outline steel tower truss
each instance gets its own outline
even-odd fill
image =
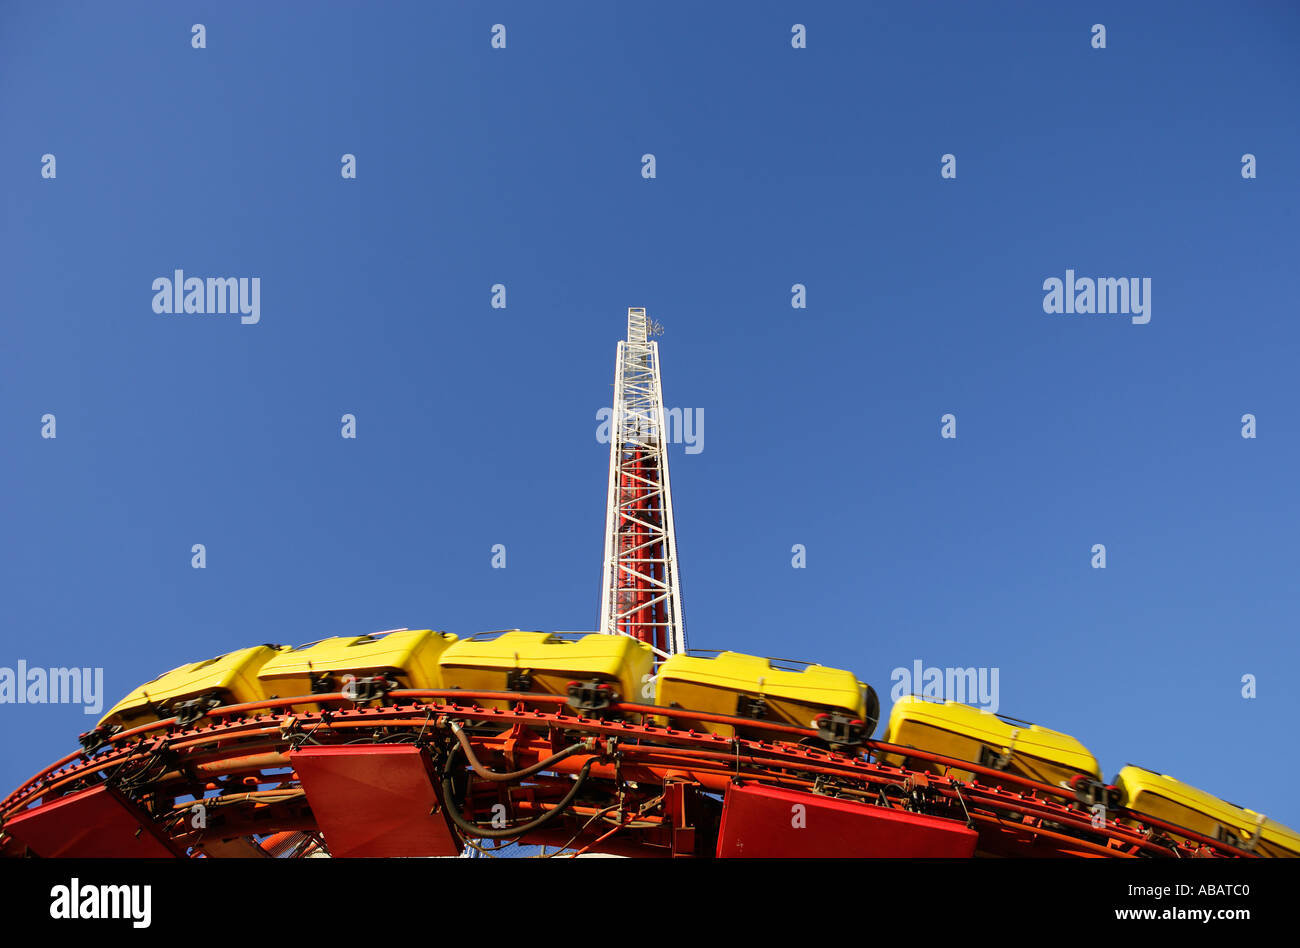
[[[648,338],[657,330],[642,308],[629,308],[627,339],[618,343],[613,410],[610,431],[611,447],[599,631],[630,636],[651,645],[661,659],[686,650],[667,453],[668,431],[665,421],[657,344]]]

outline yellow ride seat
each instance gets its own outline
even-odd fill
[[[817,728],[819,715],[836,714],[861,722],[862,737],[869,737],[878,716],[878,703],[873,688],[859,681],[853,672],[814,664],[801,669],[780,668],[769,658],[727,651],[710,658],[677,653],[659,666],[655,703],[660,706],[775,722],[806,728]],[[736,737],[736,725],[676,717],[662,719],[666,726]],[[764,740],[780,739],[772,732],[757,728],[746,730],[742,725],[739,736]]]
[[[1265,857],[1300,857],[1300,833],[1249,809],[1236,806],[1166,775],[1129,764],[1118,773],[1113,784],[1120,790],[1120,803],[1136,813],[1153,817],[1254,852]]]
[[[348,674],[355,678],[384,677],[391,679],[399,688],[422,689],[439,689],[443,687],[439,658],[458,639],[454,634],[431,630],[397,630],[373,635],[332,637],[282,652],[260,667],[259,678],[268,697],[286,697],[337,692],[343,689]],[[314,705],[301,705],[304,710],[315,709]]]
[[[507,630],[458,641],[441,654],[440,664],[444,688],[472,691],[517,691],[567,695],[570,681],[596,681],[609,684],[620,700],[632,703],[649,703],[648,684],[655,654],[648,645],[624,635],[586,634],[576,639],[539,631]],[[505,708],[513,706],[509,700],[475,700],[479,706]]]
[[[282,646],[260,645],[234,651],[208,660],[182,665],[138,687],[115,705],[99,722],[99,727],[114,725],[131,728],[172,716],[180,704],[202,698],[211,698],[223,705],[239,704],[263,700],[265,696],[257,676],[263,665],[283,650]]]
[[[999,769],[1055,786],[1069,786],[1070,778],[1079,773],[1101,781],[1100,769],[1094,756],[1074,737],[1046,728],[952,701],[937,702],[913,695],[900,698],[893,707],[883,741]],[[942,765],[894,754],[884,754],[881,759],[886,764],[939,773],[945,769]],[[953,768],[947,773],[959,780],[970,780],[974,774]],[[982,775],[979,780],[987,783],[989,778]]]

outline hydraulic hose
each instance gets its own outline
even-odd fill
[[[453,793],[451,765],[455,754],[454,749],[446,767],[442,781],[443,801],[444,808],[455,825],[465,832],[476,836],[500,839],[515,837],[528,833],[548,823],[566,809],[581,789],[596,758],[592,757],[585,763],[571,788],[552,809],[548,810],[539,817],[527,823],[503,829],[486,828],[468,821],[458,809],[453,801]]]
[[[496,782],[507,782],[519,780],[548,768],[557,762],[580,751],[590,751],[595,749],[586,742],[581,742],[564,749],[552,756],[521,770],[505,773],[500,773],[489,770],[483,766],[474,753],[468,738],[457,723],[451,721],[450,726],[475,773],[485,780]]]

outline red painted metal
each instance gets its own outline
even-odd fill
[[[233,855],[231,837],[326,830],[328,801],[313,811],[305,794],[310,777],[285,771],[297,735],[314,735],[308,751],[413,753],[415,745],[340,743],[368,739],[377,729],[425,740],[447,732],[447,721],[461,721],[479,759],[500,770],[525,769],[584,736],[596,739],[592,753],[567,756],[524,785],[511,785],[505,800],[518,818],[538,816],[552,808],[568,785],[565,780],[590,762],[588,790],[567,814],[525,840],[650,856],[687,855],[721,830],[717,806],[699,794],[726,793],[734,781],[783,789],[819,803],[832,798],[811,794],[816,780],[834,787],[838,802],[855,809],[936,818],[940,826],[975,822],[979,854],[1040,856],[1254,856],[1228,844],[1180,830],[1181,843],[1157,832],[1161,822],[1124,813],[1096,828],[1067,790],[984,770],[976,765],[934,755],[925,758],[957,770],[975,769],[976,779],[962,780],[885,765],[870,758],[891,746],[869,741],[863,755],[795,744],[807,731],[774,724],[770,740],[734,739],[645,723],[642,711],[673,718],[677,710],[619,705],[626,717],[586,717],[563,707],[563,696],[518,695],[514,708],[485,708],[472,703],[501,693],[401,691],[388,698],[431,698],[434,702],[296,712],[292,706],[319,700],[319,695],[279,699],[242,718],[220,708],[208,724],[181,729],[165,722],[146,738],[142,729],[129,744],[116,738],[95,755],[71,754],[15,790],[0,807],[0,856],[22,856],[27,846],[9,827],[56,806],[111,773],[149,773],[148,785],[138,788],[172,815],[185,808],[190,794],[222,788],[221,819],[205,830],[173,815],[157,820],[178,851],[201,846],[211,855]],[[392,795],[377,791],[371,774],[353,789],[369,808],[385,808]],[[462,807],[477,822],[488,817],[477,805],[487,790],[472,781]],[[424,772],[417,785],[436,807],[439,782]],[[788,807],[768,827],[775,832],[791,824]],[[154,769],[164,752],[172,763],[161,775]],[[837,838],[835,854],[855,854]]]
[[[426,754],[418,747],[408,744],[308,747],[293,751],[289,756],[332,855],[346,857],[389,857],[456,856],[462,849],[443,813]]]
[[[622,462],[619,482],[621,522],[617,528],[621,562],[636,564],[636,573],[622,570],[619,575],[619,610],[629,612],[620,630],[662,651],[669,649],[666,601],[652,602],[656,597],[656,589],[651,580],[664,581],[668,553],[661,539],[652,540],[648,524],[660,525],[663,500],[655,507],[655,494],[647,485],[658,478],[657,461],[652,452],[634,448]]]
[[[979,834],[958,821],[769,786],[736,782],[726,792],[717,851],[719,858],[794,858],[925,857],[970,858],[974,853]]]
[[[149,815],[112,787],[102,785],[55,800],[41,807],[25,811],[5,822],[4,830],[41,858],[173,858],[181,855]]]

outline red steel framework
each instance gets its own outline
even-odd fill
[[[117,734],[99,748],[72,753],[40,772],[0,802],[0,855],[77,856],[448,856],[468,845],[491,854],[508,843],[552,846],[551,857],[601,853],[630,856],[901,856],[1252,857],[1237,845],[1116,807],[1101,820],[1070,790],[924,751],[872,741],[852,751],[814,746],[816,731],[779,724],[624,702],[596,715],[568,707],[564,697],[529,693],[399,690],[361,705],[340,693],[279,699],[213,709],[205,720],[182,728],[174,717]],[[675,728],[673,719],[740,724],[768,735],[760,741]],[[944,773],[889,766],[880,757],[903,753],[923,766],[939,764]],[[805,808],[808,832],[782,835],[794,806]],[[479,707],[475,702],[509,696],[515,704],[505,709]],[[949,777],[947,769],[975,774],[966,781]]]

